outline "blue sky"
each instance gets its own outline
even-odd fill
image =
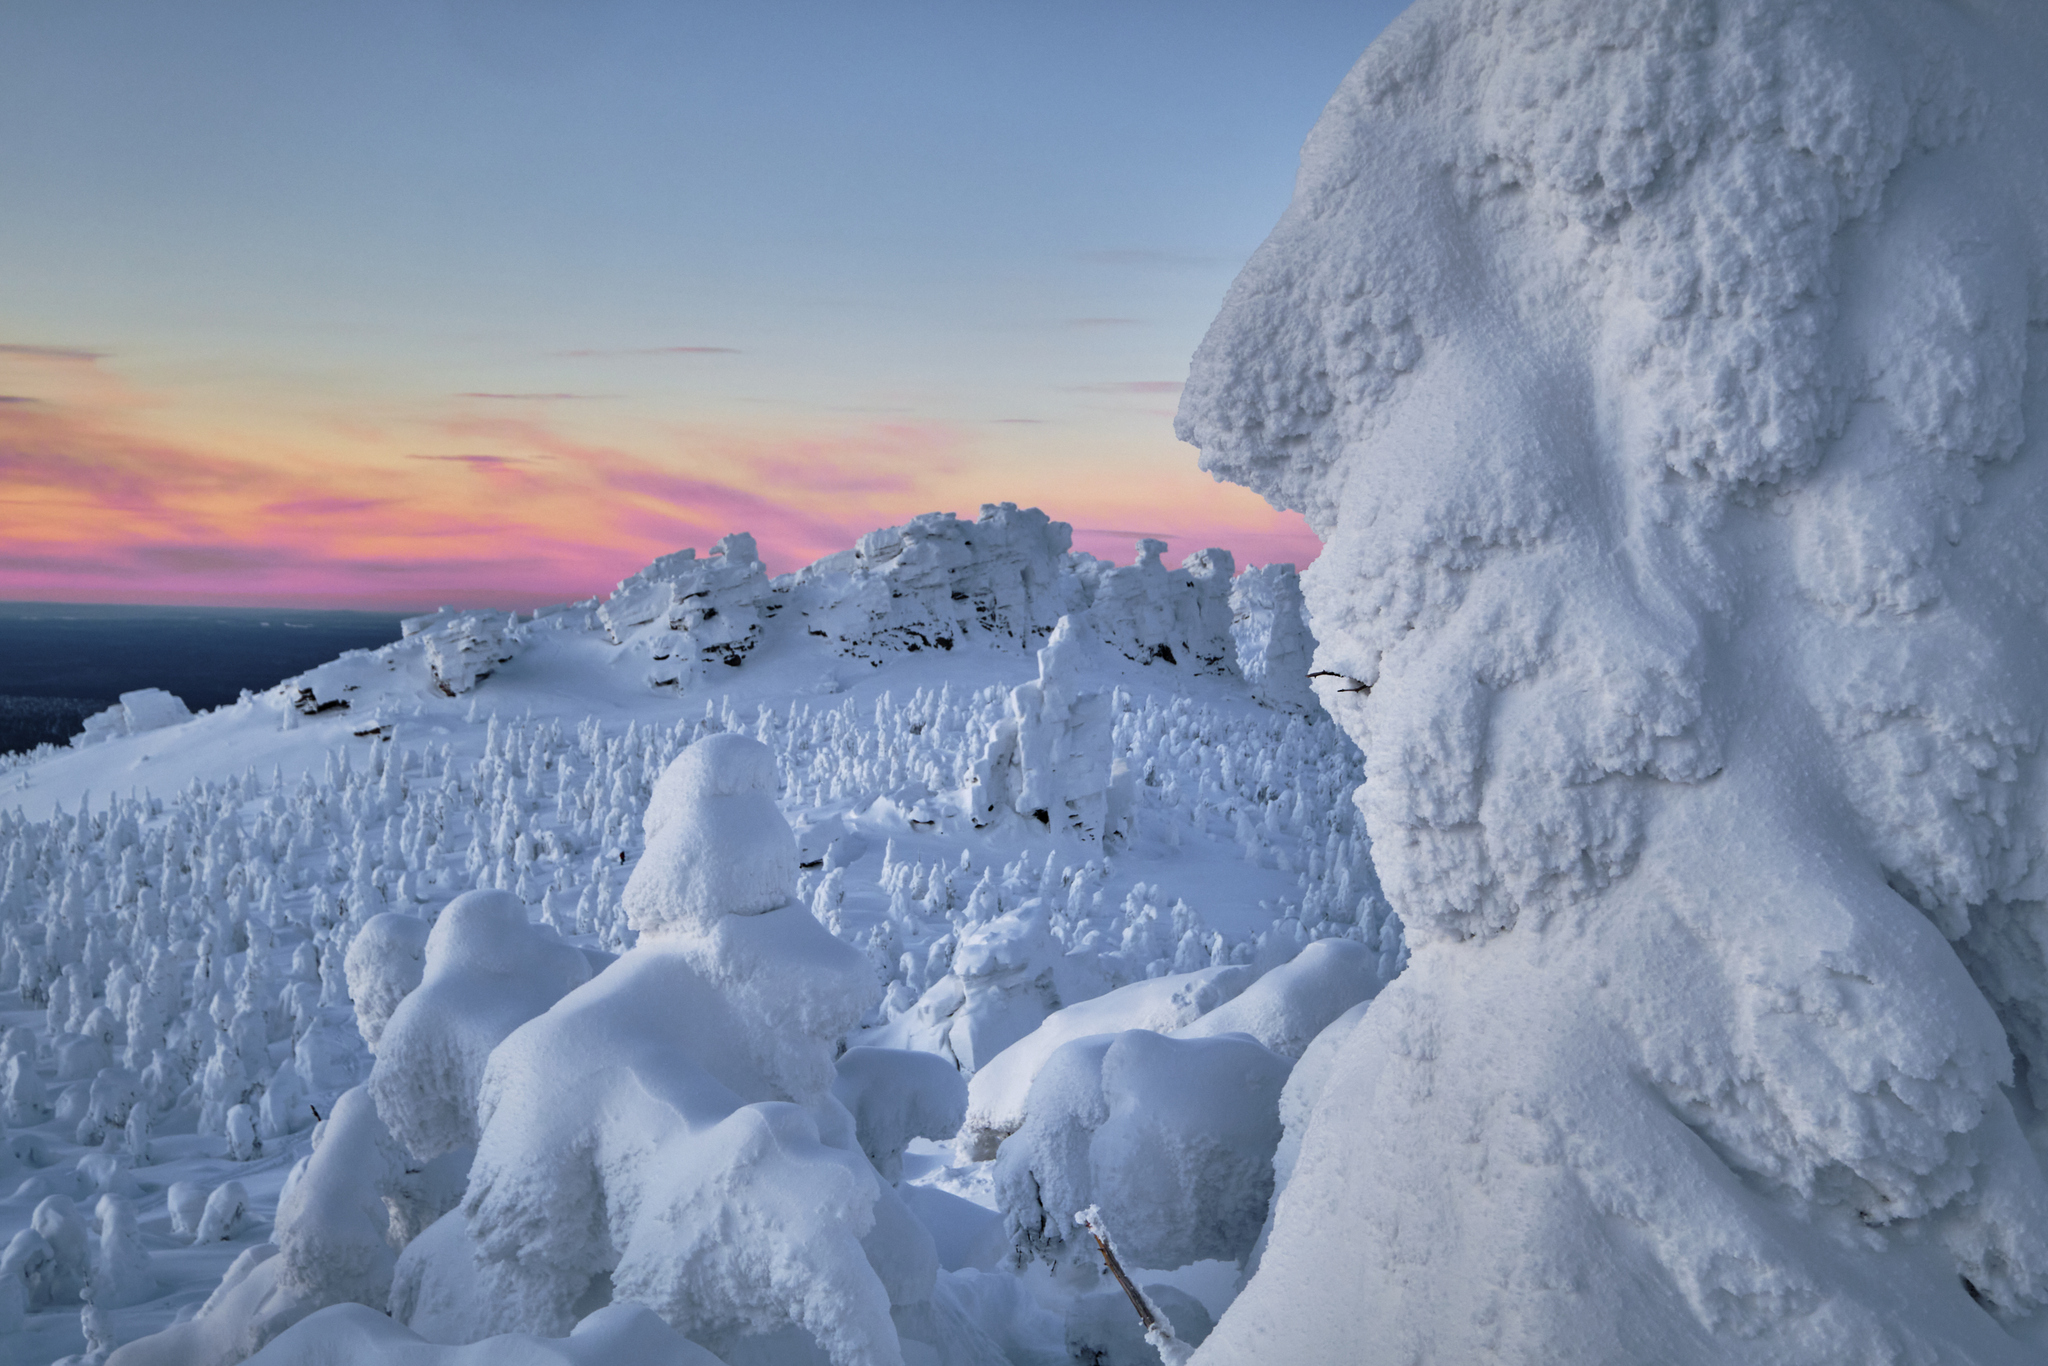
[[[132,583],[121,522],[144,548],[279,539],[262,521],[294,474],[337,508],[354,478],[384,489],[454,455],[550,467],[528,495],[570,519],[593,515],[560,500],[582,450],[761,495],[762,474],[814,466],[863,490],[832,514],[790,489],[791,523],[754,529],[792,561],[823,552],[835,526],[1020,495],[1083,527],[1302,537],[1240,494],[1221,503],[1168,430],[1172,388],[1231,277],[1287,203],[1299,144],[1343,74],[1399,6],[1364,4],[706,5],[628,0],[446,0],[422,4],[9,2],[0,18],[0,385],[38,458],[24,463],[56,498],[14,507],[47,528],[85,510],[123,446],[173,451],[198,472],[250,464],[276,485],[259,505],[196,504],[173,486],[144,508],[99,507],[98,550],[51,542],[48,575],[16,584],[87,582],[92,555]],[[619,574],[663,540],[713,531],[720,508],[683,499],[668,515],[584,538],[616,542]],[[392,555],[420,567],[419,592],[448,588],[431,552],[384,549],[385,587],[412,592]],[[330,526],[336,586],[377,528]],[[427,479],[412,510],[463,511],[461,489]],[[616,574],[603,555],[550,561],[562,575]],[[209,591],[159,568],[165,598]],[[324,561],[300,556],[276,582],[299,583]]]

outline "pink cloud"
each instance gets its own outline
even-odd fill
[[[290,517],[303,516],[322,517],[347,516],[392,506],[394,500],[386,498],[360,498],[340,496],[315,496],[264,504],[261,511],[268,515]]]

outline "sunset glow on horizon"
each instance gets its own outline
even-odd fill
[[[281,434],[190,430],[177,413],[127,388],[100,356],[0,345],[0,469],[6,480],[0,499],[0,600],[424,609],[441,604],[527,608],[602,592],[658,555],[741,531],[753,533],[771,573],[785,572],[852,544],[862,533],[934,509],[972,518],[982,502],[1015,501],[1074,524],[1075,549],[1127,561],[1139,536],[1167,539],[1176,557],[1221,544],[1245,563],[1311,561],[1319,546],[1298,515],[1274,512],[1240,489],[1183,477],[1181,448],[1128,451],[1119,458],[1042,433],[980,432],[947,423],[876,419],[788,432],[737,424],[610,423],[632,429],[608,440],[603,423],[560,416],[546,400],[453,396],[436,411]]]
[[[0,248],[14,264],[0,283],[0,599],[424,610],[441,604],[527,608],[601,593],[657,555],[748,531],[778,574],[923,512],[1013,501],[1074,525],[1075,549],[1127,562],[1140,535],[1167,540],[1172,559],[1218,544],[1241,564],[1310,561],[1319,547],[1301,518],[1210,480],[1170,432],[1179,379],[1224,286],[1287,199],[1283,167],[1317,112],[1298,92],[1325,89],[1397,8],[1014,10],[968,17],[900,3],[858,19],[827,7],[771,4],[743,15],[620,0],[360,5],[344,18],[238,2],[178,16],[135,0],[86,10],[34,0],[0,15],[0,118],[20,134],[0,144]]]

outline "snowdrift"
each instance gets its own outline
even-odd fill
[[[1422,1],[1365,54],[1306,143],[1294,203],[1233,287],[1195,361],[1176,424],[1209,469],[1307,513],[1328,548],[1305,578],[1321,696],[1367,757],[1360,803],[1414,959],[1301,1085],[1261,1267],[1197,1361],[2035,1361],[2048,1319],[2048,1183],[2043,1182],[2048,904],[2042,783],[2048,475],[2048,30],[2036,5]]]

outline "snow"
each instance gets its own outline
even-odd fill
[[[853,1118],[859,1144],[882,1178],[893,1183],[900,1179],[904,1149],[915,1139],[949,1139],[959,1131],[966,1112],[967,1088],[956,1067],[943,1057],[929,1052],[863,1046],[847,1050],[837,1061],[832,1093]]]
[[[962,1136],[964,1145],[980,1158],[992,1157],[999,1142],[1022,1126],[1028,1112],[1027,1095],[1040,1070],[1059,1048],[1073,1040],[1137,1029],[1169,1032],[1192,1023],[1245,990],[1255,975],[1246,967],[1228,966],[1181,974],[1171,974],[1126,986],[1062,1009],[1045,1018],[1041,1024],[972,1075]]]
[[[384,1123],[414,1159],[424,1162],[479,1141],[478,1095],[492,1050],[519,1025],[541,1013],[591,976],[587,958],[549,929],[529,923],[526,907],[512,894],[494,889],[465,892],[447,905],[425,939],[425,969],[419,986],[401,1000],[378,1036],[378,1053],[366,1086]],[[393,956],[403,955],[402,941],[394,941]]]
[[[877,987],[866,959],[823,929],[801,906],[774,906],[774,890],[793,881],[797,846],[773,800],[772,753],[745,736],[717,735],[686,748],[659,780],[645,819],[649,846],[624,894],[642,941],[613,966],[508,1040],[493,1056],[482,1099],[483,1134],[461,1211],[484,1289],[469,1334],[496,1327],[559,1335],[596,1276],[608,1275],[612,1294],[652,1306],[677,1327],[711,1335],[757,1335],[800,1324],[841,1364],[883,1361],[900,1351],[889,1315],[890,1298],[859,1242],[874,1227],[879,1181],[855,1142],[851,1116],[831,1098],[834,1041],[854,1026]],[[766,1266],[757,1257],[764,1239],[789,1249]]]
[[[1420,0],[1347,80],[1305,151],[1297,203],[1237,286],[1189,381],[1183,418],[1208,467],[1308,511],[1330,548],[1307,578],[1143,541],[1129,566],[1074,557],[1063,525],[1011,504],[919,518],[773,580],[745,535],[663,558],[607,596],[530,619],[445,611],[407,624],[407,638],[200,718],[164,693],[128,694],[68,750],[4,766],[25,814],[0,826],[6,1143],[0,1358],[40,1361],[129,1339],[116,1360],[272,1359],[707,1360],[678,1324],[737,1362],[876,1357],[1148,1360],[1117,1291],[986,1255],[994,1203],[1048,1231],[1088,1196],[1151,1258],[1254,1258],[1202,1360],[2035,1360],[2048,1296],[2048,968],[2041,807],[2043,261],[2042,18],[2016,1],[1784,0],[1657,6],[1614,0]],[[589,1196],[576,1269],[536,1269],[533,1331],[462,1347],[486,1255],[569,1193]],[[1260,1081],[1255,1104],[1210,1107],[1216,1058]],[[472,1230],[470,1148],[507,1203]],[[1228,1197],[1224,1232],[1189,1221],[1194,1191]],[[670,788],[677,758],[751,755]],[[1270,1148],[1264,1251],[1246,1247]],[[1183,1157],[1221,1125],[1220,1175]],[[816,1234],[775,1267],[776,1225]],[[380,1314],[387,1272],[413,1329]]]
[[[1358,942],[1346,940],[1324,940],[1307,946],[1294,959],[1271,970],[1225,1003],[1172,1031],[1180,1038],[1210,1037],[1234,1033],[1246,1035],[1291,1062],[1299,1059],[1310,1044],[1335,1020],[1376,993],[1383,981],[1374,955]]]
[[[1294,203],[1236,282],[1194,362],[1177,425],[1211,470],[1306,512],[1327,548],[1304,578],[1321,699],[1367,757],[1359,802],[1413,958],[1289,1097],[1285,1179],[1258,1269],[1195,1360],[2037,1361],[2048,1321],[2048,1185],[2043,1176],[2043,731],[2044,302],[2048,28],[2034,5],[1755,3],[1704,6],[1421,0],[1360,60],[1305,145]]]
[[[1076,1039],[1055,1050],[1030,1085],[1024,1125],[1003,1142],[995,1157],[995,1193],[1017,1246],[1039,1257],[1092,1260],[1096,1252],[1077,1233],[1072,1212],[1099,1205],[1125,1250],[1143,1266],[1170,1270],[1211,1258],[1240,1260],[1252,1253],[1272,1194],[1274,1151],[1280,1139],[1279,1098],[1290,1068],[1288,1061],[1241,1034],[1184,1040],[1141,1029]]]
[[[84,730],[74,743],[84,745],[179,724],[190,719],[192,714],[181,699],[161,689],[151,688],[121,693],[116,705],[84,719]]]
[[[1362,765],[1306,689],[1307,637],[1294,573],[1203,550],[1172,569],[1156,544],[1122,566],[1071,553],[1067,529],[1038,511],[995,504],[974,519],[922,516],[796,574],[767,579],[747,538],[662,560],[603,599],[523,617],[446,611],[411,621],[401,642],[344,657],[216,711],[8,762],[0,842],[0,1067],[7,1111],[0,1230],[1,1362],[462,1361],[480,1359],[892,1363],[1068,1362],[1070,1320],[1106,1281],[1092,1262],[1026,1268],[1000,1208],[992,1156],[1018,1128],[1037,1071],[1068,1036],[1179,1028],[1271,975],[1270,1003],[1236,1025],[1279,1047],[1399,971],[1406,952],[1351,800]],[[1286,1058],[1237,1037],[1166,1042],[1180,1055],[1257,1057],[1268,1074],[1208,1169],[1187,1157],[1215,1113],[1160,1104],[1150,1126],[1110,1128],[1098,1197],[1113,1205],[1137,1161],[1232,1174],[1227,1239],[1119,1213],[1162,1261],[1248,1251],[1263,1223]],[[1228,1262],[1141,1269],[1146,1285],[1196,1285],[1214,1315],[1235,1292]],[[996,1126],[969,1118],[969,1088],[985,1073],[1008,1100]],[[1143,1093],[1113,1071],[1111,1095]]]
[[[638,933],[713,929],[721,916],[759,914],[788,904],[794,897],[798,861],[796,841],[776,802],[778,778],[773,752],[742,734],[707,735],[678,757],[654,788],[643,822],[648,849],[622,897],[628,924]]]
[[[626,1361],[638,1366],[712,1366],[718,1358],[670,1330],[657,1315],[639,1306],[615,1305],[596,1311],[559,1340],[507,1335],[460,1347],[431,1344],[381,1313],[352,1304],[326,1310],[286,1332],[250,1360],[256,1366],[613,1366]]]

